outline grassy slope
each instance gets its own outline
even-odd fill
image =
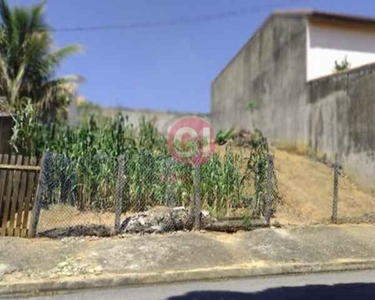
[[[279,207],[276,217],[284,224],[305,224],[324,223],[329,222],[331,215],[332,205],[333,172],[330,167],[322,163],[315,161],[308,157],[290,153],[279,150],[275,150],[275,163],[280,192],[283,199],[283,204]],[[375,222],[375,197],[368,193],[359,190],[349,178],[344,175],[340,177],[339,192],[339,222]]]

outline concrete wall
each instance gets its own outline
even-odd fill
[[[308,29],[309,19],[303,16],[287,16],[273,15],[230,62],[214,81],[212,85],[211,110],[211,121],[216,129],[242,128],[247,129],[259,128],[272,141],[294,145],[310,147],[320,154],[326,154],[328,159],[333,162],[336,152],[346,172],[363,188],[375,190],[375,64],[367,65],[342,73],[307,81],[308,59],[312,59],[316,65],[319,59],[310,51],[325,47],[329,53],[329,48],[338,47],[339,41],[345,51],[354,50],[349,46],[355,46],[358,52],[372,52],[375,48],[375,37],[371,40],[366,36],[357,36],[351,32],[331,38],[330,31],[313,28],[312,39],[307,43],[312,31]],[[369,42],[361,45],[367,49],[360,50],[360,45],[348,45],[344,39],[349,36],[352,42],[359,43],[361,39]],[[255,102],[255,109],[253,113],[247,108],[249,101]],[[339,60],[338,52],[328,58]],[[324,67],[334,68],[331,61]],[[348,60],[355,60],[357,56],[348,56]],[[359,60],[355,62],[362,65],[363,61]],[[372,56],[364,56],[372,60]]]
[[[336,152],[346,172],[361,186],[367,189],[375,189],[375,63],[343,73],[323,78],[309,82],[307,85],[309,108],[308,128],[309,134],[309,146],[319,152],[327,154],[329,159],[333,160]]]
[[[307,141],[306,110],[307,105],[305,89],[306,79],[306,18],[302,16],[271,16],[262,27],[241,50],[221,73],[212,84],[211,117],[215,129],[243,128],[248,129],[259,128],[270,138],[285,142]],[[255,102],[255,109],[253,113],[247,108],[249,101]]]
[[[12,125],[13,121],[11,116],[6,115],[2,115],[0,111],[0,154],[8,154],[12,151],[11,150],[9,143],[11,138],[12,132]]]
[[[197,116],[202,118],[208,121],[210,119],[208,114],[202,114],[183,112],[166,111],[146,110],[139,110],[127,108],[123,108],[119,107],[120,108],[102,108],[102,115],[110,117],[114,117],[120,112],[124,113],[124,115],[128,116],[128,121],[136,127],[138,126],[141,119],[143,116],[147,120],[154,121],[157,128],[161,131],[163,130],[165,125],[173,118],[177,117],[192,116]]]
[[[307,79],[311,80],[334,73],[335,61],[341,63],[346,57],[352,68],[358,67],[370,63],[375,62],[375,30],[374,26],[359,26],[355,24],[339,24],[326,22],[310,21],[308,26],[307,57]]]

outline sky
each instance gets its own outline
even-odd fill
[[[79,93],[90,101],[105,106],[123,106],[123,107],[208,113],[210,109],[210,85],[218,74],[261,25],[272,11],[279,9],[313,9],[370,16],[375,16],[375,6],[373,0],[266,0],[260,1],[246,0],[71,0],[47,0],[46,16],[50,26],[57,29],[75,27],[110,26],[160,22],[220,14],[233,11],[242,12],[217,20],[210,20],[206,18],[204,22],[191,22],[169,26],[158,26],[117,30],[95,31],[60,31],[55,33],[56,46],[78,43],[83,46],[84,52],[66,60],[59,70],[58,75],[77,74],[82,75],[87,81],[79,87]],[[8,0],[11,5],[30,5],[40,2],[33,0]]]

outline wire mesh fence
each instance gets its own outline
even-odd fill
[[[336,153],[335,160],[333,167],[333,174],[334,172],[333,179],[333,194],[332,211],[331,222],[333,223],[337,223],[338,221],[338,201],[339,183],[340,167],[338,159],[338,155]]]
[[[41,190],[41,198],[39,202],[40,212],[38,227],[38,233],[64,234],[64,231],[77,231],[84,230],[105,231],[109,228],[113,228],[114,224],[114,214],[116,179],[112,174],[115,174],[117,167],[117,161],[106,156],[96,156],[85,160],[81,158],[77,159],[64,156],[65,155],[47,153],[44,157],[40,190]]]
[[[60,154],[46,153],[44,157],[40,187],[40,201],[35,204],[39,207],[33,211],[40,212],[37,231],[39,235],[55,237],[69,235],[106,235],[122,232],[162,232],[180,230],[199,229],[204,222],[225,218],[254,218],[262,216],[271,217],[276,197],[274,193],[276,183],[272,164],[267,161],[252,163],[253,154],[247,155],[228,151],[222,155],[216,154],[202,165],[197,164],[193,166],[181,163],[169,155],[144,151],[130,151],[118,157],[96,154],[89,157],[70,157]]]

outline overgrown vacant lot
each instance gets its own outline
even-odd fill
[[[275,169],[278,183],[279,193],[281,198],[274,217],[284,225],[324,224],[329,223],[332,211],[333,171],[331,167],[309,157],[276,149],[271,151],[275,153]],[[342,175],[339,182],[339,223],[375,223],[375,197],[357,188],[355,184],[347,177]],[[96,213],[92,211],[80,212],[77,208],[66,206],[53,206],[48,210],[42,210],[39,227],[41,231],[72,226],[92,224],[112,227],[114,223],[114,213],[110,211]],[[232,147],[233,152],[239,154],[243,157],[243,165],[240,169],[243,174],[246,169],[246,162],[250,153],[250,149],[246,148]],[[225,146],[218,147],[216,149],[222,159],[227,151]],[[252,181],[248,181],[244,190],[253,195]],[[121,220],[135,211],[129,211],[127,215],[123,214]],[[243,213],[248,210],[241,208],[238,212]]]
[[[279,205],[276,217],[283,224],[302,224],[329,223],[332,211],[333,170],[329,166],[305,156],[295,154],[279,150],[275,150],[275,159],[276,173],[278,180],[279,190],[282,197],[282,205]],[[340,223],[357,223],[368,222],[375,223],[375,197],[369,193],[360,190],[356,186],[349,178],[344,175],[340,176],[339,189],[339,207],[338,214]]]

